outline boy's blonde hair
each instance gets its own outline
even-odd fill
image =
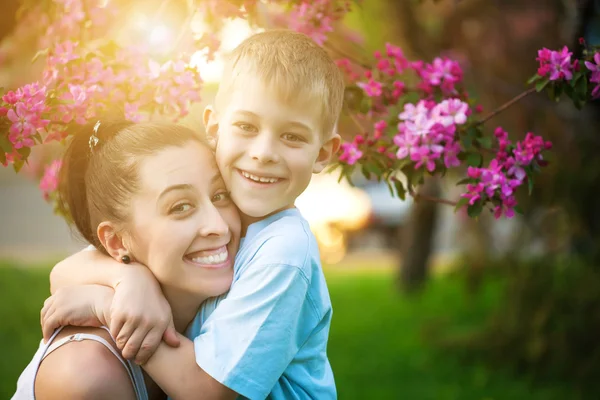
[[[304,34],[287,30],[271,30],[253,35],[245,40],[226,57],[223,75],[216,97],[215,106],[220,110],[226,102],[229,94],[239,85],[243,85],[246,77],[257,76],[280,96],[280,101],[287,102],[308,96],[306,100],[322,101],[322,136],[328,136],[333,133],[342,108],[345,84],[340,70],[324,49]]]

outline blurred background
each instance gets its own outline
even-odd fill
[[[337,174],[319,174],[296,203],[318,238],[335,311],[330,340],[329,353],[341,399],[600,399],[600,345],[600,205],[600,114],[597,102],[578,112],[570,103],[555,103],[540,95],[533,95],[492,120],[493,127],[500,125],[520,139],[530,130],[554,142],[550,167],[537,179],[533,194],[519,199],[525,213],[510,220],[496,220],[486,213],[476,221],[440,203],[401,201],[391,196],[386,185],[357,178],[354,187],[338,182]],[[408,58],[429,60],[442,53],[461,62],[471,94],[478,98],[487,112],[525,90],[525,81],[536,72],[538,48],[576,47],[579,37],[600,45],[600,0],[438,0],[369,0],[354,8],[331,38],[339,50],[367,59],[387,42],[401,46]],[[33,354],[40,340],[39,311],[48,294],[48,272],[56,262],[85,245],[72,236],[64,220],[55,214],[37,187],[42,166],[56,149],[37,148],[31,163],[18,175],[8,168],[0,168],[0,379],[0,398],[9,398],[15,390],[16,379]],[[36,73],[29,54],[5,64],[0,54],[0,87],[12,87],[26,82]],[[203,100],[183,122],[199,130],[202,106],[210,101],[219,78],[219,57],[209,64],[198,57],[198,65],[205,82]],[[17,0],[3,0],[0,17],[0,51],[10,45]],[[243,20],[225,22],[222,48],[231,49],[253,32]],[[432,196],[455,199],[459,195],[453,179],[429,180],[421,191]],[[152,47],[168,46],[172,39],[168,22],[142,36]],[[361,38],[348,42],[346,28],[360,33]],[[354,135],[350,124],[341,123],[341,134]],[[140,15],[152,5],[140,1]]]

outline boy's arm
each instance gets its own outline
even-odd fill
[[[54,331],[61,326],[75,326],[98,327],[104,325],[108,326],[110,317],[109,312],[114,293],[112,289],[99,285],[79,285],[59,289],[45,301],[41,313],[41,323],[44,341],[49,340]]]
[[[56,264],[50,274],[50,288],[52,295],[58,289],[70,286],[79,285],[96,284],[110,287],[115,289],[123,278],[125,272],[134,270],[141,275],[149,272],[144,266],[133,263],[127,266],[118,262],[112,258],[94,249],[85,249],[72,255]]]
[[[175,399],[220,399],[224,400],[235,399],[238,395],[237,393],[218,382],[198,366],[195,359],[193,342],[184,336],[178,335],[181,345],[176,348],[170,347],[163,343],[160,344],[157,350],[143,367],[144,369],[169,397]]]
[[[101,285],[115,290],[114,298],[110,309],[110,324],[109,329],[124,357],[130,359],[134,358],[139,362],[145,362],[155,350],[162,339],[172,346],[179,346],[179,341],[174,327],[170,305],[165,298],[159,285],[149,268],[139,263],[123,264],[96,250],[85,249],[58,263],[50,273],[51,293],[54,294],[59,289],[81,285]]]

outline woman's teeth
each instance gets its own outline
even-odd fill
[[[196,257],[191,259],[195,263],[209,265],[214,265],[223,263],[227,258],[228,257],[228,253],[226,249],[221,252],[217,254],[201,257]]]
[[[279,180],[278,178],[274,178],[260,177],[249,173],[244,171],[241,171],[242,175],[246,178],[247,178],[256,182],[265,183],[274,183],[278,181]]]

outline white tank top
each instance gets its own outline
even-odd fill
[[[35,378],[40,365],[43,359],[53,351],[63,345],[72,341],[91,340],[97,341],[107,347],[123,365],[128,373],[136,395],[137,400],[148,400],[148,396],[143,376],[141,367],[125,359],[103,338],[96,335],[84,333],[79,333],[64,337],[54,342],[55,338],[62,329],[62,327],[55,331],[48,343],[44,344],[42,339],[38,349],[30,362],[18,379],[16,392],[10,400],[35,400]],[[108,331],[107,327],[102,328]]]

